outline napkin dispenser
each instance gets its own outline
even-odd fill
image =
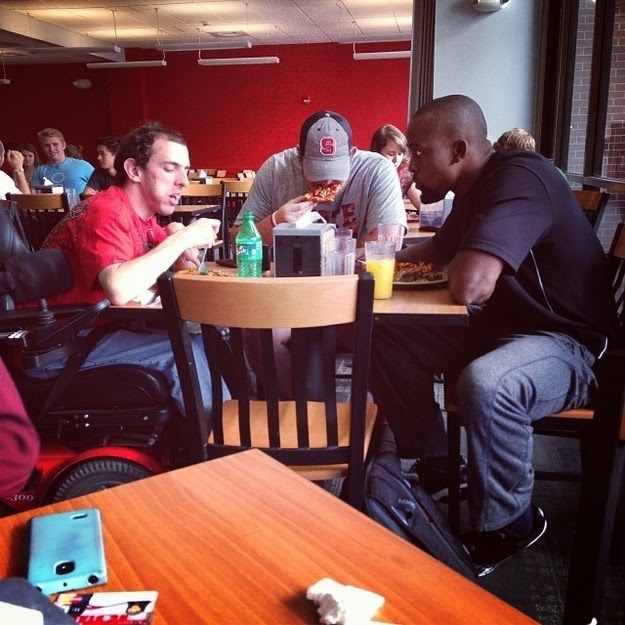
[[[273,231],[274,275],[279,277],[296,276],[316,276],[323,275],[323,268],[325,264],[325,257],[326,241],[335,236],[335,225],[323,223],[312,223],[304,226],[288,223],[277,224]]]

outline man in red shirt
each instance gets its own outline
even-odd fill
[[[122,141],[115,160],[116,179],[114,185],[105,191],[89,197],[72,209],[48,236],[43,247],[61,249],[67,256],[73,275],[73,286],[67,293],[47,299],[51,304],[88,303],[107,298],[115,305],[124,305],[135,299],[141,299],[153,288],[158,276],[172,266],[177,269],[199,266],[197,247],[212,247],[221,222],[213,219],[199,219],[185,227],[176,223],[163,228],[157,223],[156,215],[170,216],[179,202],[183,187],[188,183],[189,153],[181,134],[152,122],[134,130]],[[138,332],[130,329],[111,332],[101,339],[85,361],[83,368],[112,364],[137,364],[160,371],[170,381],[173,398],[182,411],[183,406],[178,377],[167,332],[143,327]],[[210,377],[207,366],[203,366],[200,375],[206,407],[210,410]],[[61,360],[29,374],[39,376],[56,376],[65,363]],[[194,349],[203,351],[199,334]],[[206,363],[198,350],[198,363]]]

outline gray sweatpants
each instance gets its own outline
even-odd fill
[[[371,383],[375,398],[395,435],[400,455],[408,458],[447,455],[447,447],[444,423],[433,393],[433,374],[443,372],[451,379],[457,379],[457,402],[461,421],[466,427],[468,446],[468,477],[470,524],[475,531],[489,531],[501,528],[516,519],[530,504],[534,480],[532,464],[533,440],[531,422],[551,413],[585,404],[596,381],[592,368],[595,359],[585,347],[566,335],[555,333],[490,337],[469,327],[381,326],[374,329]]]

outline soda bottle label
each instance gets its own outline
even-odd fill
[[[256,260],[258,259],[262,261],[262,245],[255,242],[249,243],[237,243],[236,253],[237,257],[245,258],[245,260]]]

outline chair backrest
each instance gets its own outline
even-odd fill
[[[232,227],[248,195],[253,183],[253,179],[248,178],[235,181],[222,182],[226,189],[226,207],[228,227]]]
[[[365,417],[373,314],[373,280],[371,274],[320,277],[243,279],[235,277],[202,276],[167,273],[159,278],[158,283],[176,364],[178,368],[189,426],[194,427],[201,446],[195,454],[198,459],[231,453],[250,446],[250,415],[254,413],[256,427],[261,422],[266,446],[258,446],[282,462],[291,465],[333,465],[345,463],[350,467],[362,466],[365,441]],[[349,446],[341,446],[337,422],[336,333],[338,325],[355,323],[350,403]],[[200,323],[211,374],[212,386],[212,415],[204,414],[187,320]],[[285,373],[277,370],[272,329],[289,327],[294,402],[279,401],[277,379]],[[263,400],[256,397],[253,381],[247,366],[243,334],[250,331],[257,331],[263,367]],[[235,447],[224,442],[224,409],[233,402],[224,402],[220,381],[226,380],[238,407],[239,444]],[[297,434],[297,448],[281,447],[286,406],[295,417],[289,424]],[[309,415],[313,406],[324,408],[323,427],[309,432]],[[258,418],[259,402],[263,411],[262,419]]]
[[[180,203],[185,205],[196,204],[219,204],[222,194],[221,186],[219,183],[211,184],[202,184],[190,183],[183,188]]]
[[[20,216],[20,220],[28,242],[33,250],[39,250],[46,237],[54,227],[63,217],[69,209],[67,194],[41,193],[43,194],[7,194],[7,199],[15,203]]]
[[[586,215],[594,230],[597,232],[608,202],[610,197],[610,193],[598,190],[584,189],[574,189],[573,193],[583,211]]]

